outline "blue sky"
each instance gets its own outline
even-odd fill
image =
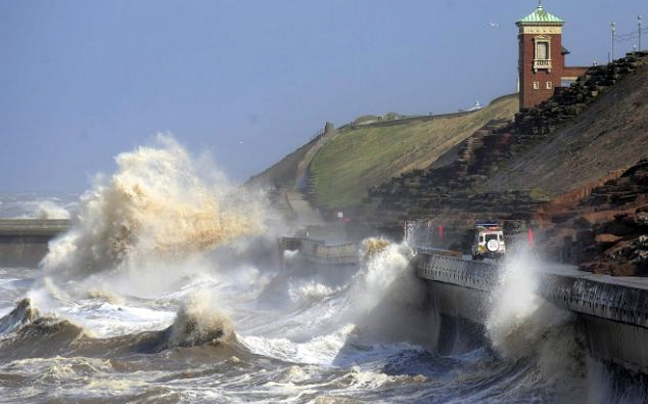
[[[328,120],[339,126],[363,114],[381,114],[392,111],[408,114],[452,112],[515,91],[517,54],[515,21],[534,10],[535,0],[438,0],[357,0],[270,0],[173,1],[163,0],[63,1],[0,0],[0,171],[0,192],[80,192],[87,189],[94,173],[114,171],[114,155],[150,141],[157,132],[171,132],[193,153],[210,152],[218,165],[235,181],[244,181],[306,142]],[[609,22],[616,20],[620,34],[637,30],[637,14],[648,15],[648,3],[644,0],[545,0],[545,9],[567,20],[563,43],[572,52],[567,61],[572,65],[590,65],[594,60],[606,62],[610,46]],[[632,49],[632,41],[617,45],[617,54]]]

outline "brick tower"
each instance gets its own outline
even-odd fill
[[[532,108],[553,95],[556,88],[568,85],[585,72],[588,68],[580,67],[565,67],[565,55],[569,53],[562,45],[563,20],[547,12],[544,8],[541,0],[533,13],[516,22],[519,29],[519,83],[520,89],[519,93],[521,110]]]

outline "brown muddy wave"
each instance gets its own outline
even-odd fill
[[[126,358],[141,355],[158,354],[170,350],[183,356],[193,356],[191,349],[198,349],[197,355],[226,359],[234,356],[238,358],[250,356],[247,351],[237,340],[232,323],[226,316],[208,309],[200,303],[200,299],[192,299],[181,307],[173,324],[162,330],[142,332],[109,338],[95,338],[82,327],[68,320],[52,315],[41,315],[37,309],[33,307],[30,300],[26,298],[20,301],[10,313],[0,319],[0,326],[6,333],[0,340],[0,364],[27,358],[77,357]]]
[[[80,211],[70,231],[50,244],[50,251],[41,264],[44,273],[57,281],[63,278],[84,278],[91,274],[114,269],[140,271],[144,268],[157,266],[161,263],[178,262],[239,238],[261,234],[264,227],[264,209],[260,198],[211,178],[206,178],[199,163],[170,136],[160,135],[156,146],[140,147],[133,151],[120,154],[116,158],[118,169],[111,177],[97,177],[94,188],[83,196]]]

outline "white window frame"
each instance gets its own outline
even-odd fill
[[[541,69],[545,69],[551,72],[552,68],[552,57],[551,59],[552,52],[551,37],[541,35],[533,38],[534,46],[534,54],[533,65],[534,73]],[[546,44],[546,58],[538,58],[540,48],[541,44]]]

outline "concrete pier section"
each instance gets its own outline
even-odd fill
[[[576,314],[578,325],[586,338],[591,355],[599,359],[616,364],[633,371],[648,374],[648,317],[648,278],[632,278],[595,275],[579,271],[574,267],[557,264],[545,264],[540,270],[528,275],[536,277],[538,286],[536,294],[555,305]],[[419,277],[427,280],[431,301],[436,305],[442,316],[457,317],[483,325],[493,297],[493,292],[499,281],[500,269],[496,264],[464,260],[450,257],[444,257],[419,251],[414,262]]]
[[[46,220],[24,219],[0,219],[0,267],[22,267],[35,268],[45,255],[47,254],[49,241],[58,235],[66,231],[70,228],[71,224],[70,220]]]
[[[309,263],[314,265],[335,266],[350,266],[357,265],[359,261],[359,246],[354,243],[347,243],[330,245],[321,240],[315,240],[307,238],[300,238],[284,237],[278,239],[279,259],[280,267],[285,267],[284,251],[298,251],[301,256]]]

